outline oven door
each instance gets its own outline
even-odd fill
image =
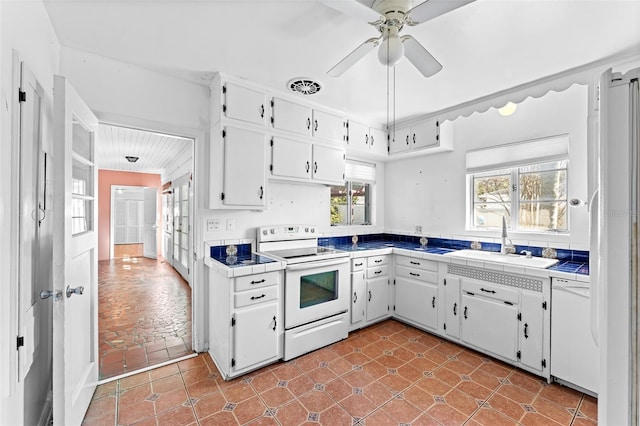
[[[286,269],[285,292],[285,328],[288,329],[347,311],[349,306],[350,280],[349,257],[344,258],[300,263],[288,265]]]

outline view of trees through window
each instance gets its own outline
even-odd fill
[[[330,216],[330,222],[332,226],[341,225],[355,225],[370,224],[370,195],[369,184],[356,182],[346,182],[344,186],[331,186]]]
[[[472,178],[473,201],[472,218],[472,223],[475,228],[500,228],[502,223],[502,216],[506,217],[508,226],[518,230],[553,231],[566,232],[568,228],[567,217],[567,161],[558,161],[474,174]],[[512,219],[512,212],[517,212],[517,216]]]

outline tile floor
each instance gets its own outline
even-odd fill
[[[99,262],[98,282],[99,290],[99,333],[100,379],[110,378],[192,353],[191,292],[189,285],[163,258],[149,259],[142,257],[127,257]]]
[[[597,401],[593,398],[556,384],[548,385],[539,378],[473,351],[448,342],[393,320],[388,320],[351,334],[348,339],[290,361],[278,363],[230,381],[224,381],[207,354],[99,386],[85,418],[85,425],[235,425],[240,424],[263,425],[416,425],[596,425]]]

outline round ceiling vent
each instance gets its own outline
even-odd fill
[[[297,93],[304,95],[311,95],[316,93],[320,91],[322,87],[321,83],[307,78],[296,78],[288,81],[288,87],[292,92]]]

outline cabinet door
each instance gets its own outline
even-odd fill
[[[461,316],[460,314],[461,310],[460,303],[460,290],[461,286],[459,277],[447,276],[445,280],[445,284],[444,288],[445,292],[445,322],[446,326],[445,333],[450,336],[456,338],[460,338],[460,320]]]
[[[414,126],[413,125],[411,139],[412,149],[424,148],[430,146],[438,145],[438,124],[436,120],[426,120]]]
[[[369,150],[369,128],[367,125],[360,123],[356,121],[348,121],[348,133],[347,142],[349,146],[355,148],[365,150]]]
[[[517,307],[513,305],[507,305],[499,301],[495,301],[467,294],[463,294],[461,298],[462,302],[462,337],[463,341],[497,355],[502,356],[512,361],[516,361],[518,324],[517,315]]]
[[[369,128],[369,147],[370,151],[376,154],[387,156],[388,152],[387,136],[387,132],[385,130],[374,128]]]
[[[358,324],[362,325],[365,318],[366,304],[366,299],[365,295],[366,291],[365,275],[365,271],[359,271],[351,274],[351,324],[354,325]]]
[[[380,277],[382,278],[368,279],[367,282],[367,304],[366,315],[367,321],[375,320],[387,316],[389,312],[388,291],[388,277]]]
[[[278,357],[279,351],[277,327],[278,315],[278,305],[276,301],[269,303],[265,303],[245,309],[240,309],[235,312],[235,325],[233,326],[234,352],[235,370],[241,370],[271,359]]]
[[[344,145],[345,135],[345,122],[342,117],[319,110],[313,110],[313,116],[312,131],[314,137],[323,139],[340,145]]]
[[[323,181],[344,184],[345,162],[345,152],[343,148],[337,148],[318,145],[313,145],[313,152],[312,175],[313,179]]]
[[[224,158],[223,191],[222,200],[225,205],[234,206],[265,207],[266,171],[266,142],[264,134],[226,126],[224,134]]]
[[[312,144],[279,137],[273,137],[272,154],[272,167],[271,174],[274,176],[310,179],[311,175]]]
[[[411,148],[411,143],[410,139],[412,135],[410,128],[398,128],[394,130],[392,129],[389,130],[390,139],[389,137],[389,154],[392,154],[407,151]]]
[[[272,107],[272,124],[275,129],[297,133],[303,135],[311,135],[311,120],[312,113],[309,107],[278,98],[274,97]]]
[[[437,286],[423,282],[402,277],[396,277],[395,282],[395,315],[429,328],[437,329]]]
[[[223,91],[224,93],[224,100],[223,109],[224,115],[228,118],[234,119],[256,124],[264,125],[265,118],[266,95],[262,92],[243,87],[232,83],[225,83]]]
[[[542,306],[543,300],[543,294],[523,290],[521,293],[521,302],[520,341],[521,363],[537,370],[542,370],[543,348],[543,342],[544,334],[543,330],[544,318],[544,314]]]

